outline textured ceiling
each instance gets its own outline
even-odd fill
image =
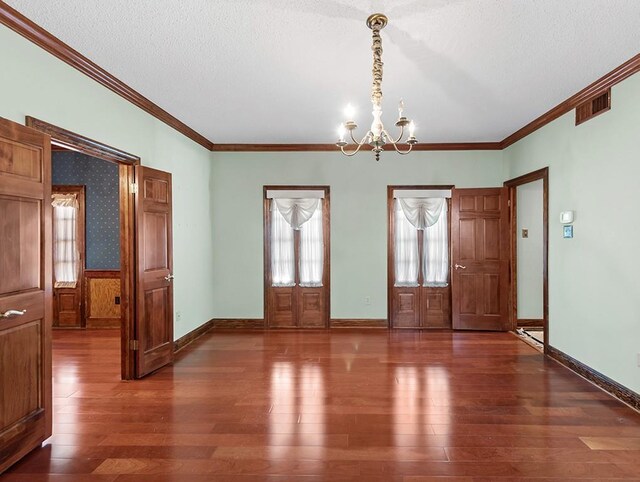
[[[640,1],[636,0],[136,0],[6,0],[12,6],[215,143],[333,143],[347,101],[358,107],[356,119],[362,127],[370,123],[371,37],[364,19],[376,10],[388,15],[391,24],[382,31],[385,67],[383,84],[385,121],[390,126],[395,119],[398,99],[404,97],[407,115],[415,119],[420,142],[499,141],[639,52],[640,42]]]

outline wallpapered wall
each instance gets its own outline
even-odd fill
[[[119,211],[118,168],[116,164],[75,152],[67,152],[53,151],[52,156],[52,177],[54,185],[85,185],[86,207],[86,269],[120,269]]]

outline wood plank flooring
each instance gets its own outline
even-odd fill
[[[137,382],[119,382],[119,339],[114,331],[56,331],[54,338],[54,436],[41,447],[0,477],[1,482],[25,482],[256,481],[498,481],[640,480],[640,415],[510,334],[391,331],[334,331],[210,332],[179,353],[175,364]]]

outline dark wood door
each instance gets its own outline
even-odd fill
[[[52,275],[51,226],[51,152],[49,136],[0,118],[0,473],[40,444],[52,434],[51,362]]]
[[[138,191],[135,197],[136,224],[137,296],[136,337],[137,343],[136,376],[141,377],[173,361],[173,301],[172,246],[172,195],[171,174],[147,167],[135,166],[135,172]]]
[[[452,199],[452,312],[454,329],[487,330],[496,330],[505,331],[509,329],[508,310],[509,242],[508,219],[508,200],[506,188],[486,188],[482,189],[454,189]]]

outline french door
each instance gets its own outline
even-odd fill
[[[329,186],[264,186],[264,258],[265,308],[266,326],[270,328],[325,328],[329,326],[329,264],[329,239],[330,213]],[[308,207],[308,214],[303,213]]]
[[[390,327],[419,329],[432,328],[451,328],[451,290],[448,270],[439,277],[437,282],[428,282],[425,278],[425,230],[415,228],[407,223],[402,210],[399,206],[397,196],[447,196],[452,186],[388,186],[388,306]],[[449,200],[441,198],[444,206],[440,215],[443,228],[446,232],[446,239],[449,240]],[[407,246],[401,246],[403,235],[412,237],[411,247],[416,251],[410,260],[401,261],[402,257],[399,253],[407,250]],[[404,279],[397,266],[401,262],[409,262],[414,264],[412,280]],[[443,262],[448,266],[450,245],[446,242],[446,253],[441,253]],[[404,223],[406,232],[398,228]]]

